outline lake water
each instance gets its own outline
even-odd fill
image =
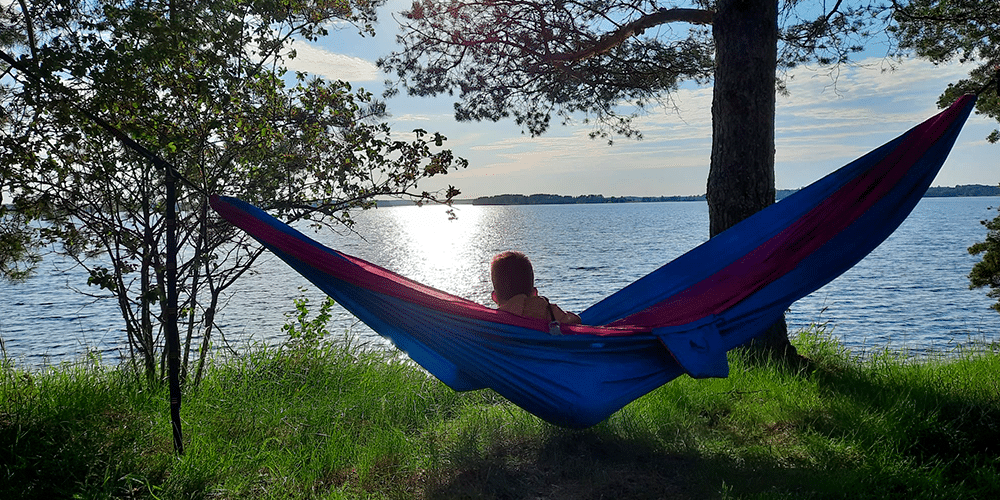
[[[534,260],[538,290],[567,310],[580,311],[706,240],[709,214],[705,202],[668,202],[662,203],[524,206],[456,206],[454,219],[441,207],[388,207],[357,214],[356,234],[321,233],[313,236],[327,244],[448,292],[490,305],[488,263],[493,255],[505,249],[523,250]],[[851,349],[883,348],[915,350],[947,350],[968,341],[1000,341],[1000,315],[993,311],[984,290],[968,290],[968,272],[979,257],[969,256],[966,247],[986,237],[980,220],[995,217],[1000,198],[924,198],[901,228],[862,262],[836,280],[793,305],[786,318],[792,331],[822,322]],[[22,284],[0,283],[0,334],[7,356],[30,368],[77,358],[89,349],[114,359],[126,345],[116,307],[111,300],[95,300],[78,292],[88,292],[85,273],[54,257],[43,261],[37,276]],[[223,336],[214,343],[240,349],[252,342],[280,343],[282,326],[294,309],[293,300],[304,295],[317,307],[323,295],[279,260],[269,257],[259,264],[256,272],[234,286],[224,310],[217,317]],[[349,330],[370,342],[384,342],[342,309],[335,311],[335,331]]]

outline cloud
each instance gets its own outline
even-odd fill
[[[898,116],[902,121],[906,115],[911,119],[934,109],[936,99],[928,100],[926,94],[943,91],[946,82],[954,81],[968,74],[974,65],[957,63],[936,65],[925,60],[913,59],[897,62],[890,62],[883,58],[870,58],[842,67],[834,73],[829,69],[798,68],[789,74],[788,87],[791,95],[778,98],[778,115],[799,110],[836,109],[843,113],[855,113],[859,110],[906,110]]]
[[[393,122],[403,123],[414,122],[430,122],[428,121],[439,122],[443,120],[451,119],[451,115],[435,114],[417,114],[409,113],[402,115],[393,117]]]
[[[618,139],[610,148],[605,141],[588,139],[589,126],[578,123],[568,127],[555,126],[544,136],[530,139],[511,123],[456,123],[442,115],[439,127],[451,140],[448,145],[471,162],[468,170],[443,178],[472,196],[514,192],[548,192],[560,194],[659,195],[704,193],[711,155],[712,124],[711,119],[712,88],[691,86],[672,93],[665,107],[649,109],[650,113],[636,119],[635,124],[643,133],[644,140]],[[938,112],[936,100],[947,84],[967,75],[971,65],[951,64],[936,65],[916,59],[890,65],[882,58],[872,58],[842,68],[834,75],[827,69],[796,68],[789,83],[790,95],[777,97],[775,140],[776,154],[776,183],[778,188],[798,188],[806,185],[870,151]],[[996,184],[995,146],[984,146],[983,136],[997,125],[974,115],[934,185],[966,183]]]
[[[331,79],[358,82],[376,81],[381,78],[380,73],[374,64],[361,58],[331,52],[307,43],[297,42],[292,47],[296,52],[296,57],[287,60],[288,68],[295,71],[301,71]]]

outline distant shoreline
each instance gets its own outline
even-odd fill
[[[524,195],[520,194],[503,194],[469,199],[454,199],[451,203],[461,205],[533,205],[566,204],[623,203],[697,201],[706,201],[706,195],[670,196],[635,196],[605,197],[601,195],[592,195],[570,196],[547,194]],[[923,197],[977,197],[1000,196],[1000,185],[996,186],[972,184],[952,187],[930,187]],[[416,202],[409,200],[377,200],[378,207],[411,206]],[[798,189],[778,189],[776,193],[776,199],[780,200],[798,191]],[[4,208],[12,210],[14,205],[4,205]]]
[[[570,196],[547,194],[534,194],[530,195],[514,194],[503,194],[491,196],[480,197],[470,200],[456,200],[456,203],[479,205],[527,205],[620,203],[665,202],[688,201],[706,201],[706,195],[645,197],[635,196],[607,197],[601,195],[592,195]],[[976,184],[951,187],[930,187],[923,197],[967,197],[1000,196],[1000,186],[992,186]],[[799,190],[779,189],[776,193],[776,199],[781,200]]]

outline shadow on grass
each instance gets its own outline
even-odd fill
[[[866,476],[871,486],[891,494],[910,498],[933,497],[935,489],[939,497],[991,498],[1000,493],[1000,375],[989,362],[966,359],[952,360],[944,364],[912,364],[896,359],[882,366],[860,368],[856,365],[822,366],[815,371],[822,392],[842,398],[845,404],[831,408],[829,420],[817,422],[815,430],[834,439],[848,439],[874,450],[870,455],[884,463],[869,464]]]
[[[670,453],[658,450],[646,442],[618,437],[596,430],[576,431],[554,430],[550,437],[540,442],[532,440],[493,445],[484,450],[457,450],[448,465],[433,473],[424,492],[425,499],[481,498],[492,499],[542,498],[556,500],[567,499],[700,499],[777,493],[777,497],[803,498],[841,495],[844,491],[841,485],[854,479],[856,471],[848,470],[828,471],[792,468],[768,459],[752,459],[718,456],[707,458],[694,453]]]
[[[436,480],[429,483],[425,494],[427,498],[539,498],[562,499],[611,498],[689,498],[687,478],[698,470],[697,460],[679,456],[659,455],[644,446],[638,448],[632,443],[586,431],[576,432],[556,432],[544,441],[532,440],[491,444],[484,450],[454,450],[449,463],[439,471]]]
[[[146,443],[151,437],[147,429],[135,428],[136,419],[134,415],[114,410],[110,405],[98,405],[81,407],[65,405],[43,416],[0,412],[0,498],[11,499],[99,498],[146,497],[153,485],[162,481],[162,475],[146,476],[139,464],[143,462],[138,443]],[[169,450],[170,442],[165,437],[159,447]]]
[[[782,381],[760,393],[783,391],[782,384],[814,384],[820,402],[789,413],[789,420],[766,424],[755,430],[713,415],[709,408],[698,428],[653,423],[657,415],[644,415],[638,433],[604,424],[581,432],[552,428],[547,435],[504,439],[482,438],[449,451],[425,484],[424,497],[435,499],[470,498],[516,499],[681,498],[995,498],[1000,490],[1000,375],[993,362],[953,361],[916,367],[898,359],[888,359],[884,366],[802,360],[787,367],[755,367],[783,372]]]

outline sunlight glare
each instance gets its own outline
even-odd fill
[[[485,304],[489,301],[488,266],[488,255],[483,253],[481,236],[482,208],[477,206],[463,205],[452,208],[454,217],[448,212],[449,206],[393,207],[390,211],[401,241],[396,242],[407,261],[393,263],[393,269],[406,277],[447,292]]]

